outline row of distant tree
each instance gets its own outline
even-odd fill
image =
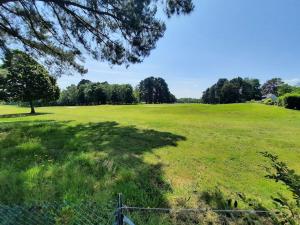
[[[200,98],[178,98],[176,101],[176,103],[201,103],[202,102]]]
[[[285,94],[299,91],[299,87],[292,86],[287,84],[283,82],[281,78],[274,78],[267,81],[262,85],[260,83],[258,79],[253,79],[237,77],[233,79],[229,80],[223,78],[218,80],[215,84],[208,88],[203,92],[202,99],[202,103],[213,104],[235,103],[239,103],[254,100],[260,100],[270,94],[274,95],[278,97]]]
[[[129,84],[110,84],[106,82],[93,82],[83,79],[76,85],[69,86],[61,92],[56,83],[56,79],[50,75],[48,71],[28,54],[20,51],[13,51],[7,53],[3,59],[3,63],[0,67],[0,101],[4,101],[10,103],[22,102],[31,106],[31,113],[35,113],[34,106],[50,105],[89,105],[112,104],[131,104],[140,102],[151,103],[172,103],[176,101],[175,96],[170,93],[167,83],[161,78],[149,77],[141,81],[135,89]]]
[[[61,93],[60,97],[57,102],[60,105],[89,105],[112,104],[131,104],[140,102],[151,103],[172,103],[176,101],[175,96],[170,93],[168,86],[164,79],[152,77],[148,77],[140,82],[140,83],[135,89],[129,84],[110,84],[106,82],[93,82],[84,79],[80,81],[77,85],[73,85],[69,86],[64,90]]]
[[[77,85],[73,85],[69,86],[64,90],[61,93],[60,97],[57,102],[60,105],[90,105],[109,104],[107,103],[114,104],[131,104],[135,102],[135,98],[132,86],[128,84],[119,85],[115,84],[112,85],[105,82],[102,83],[98,82],[95,83],[88,80],[82,79]]]
[[[89,105],[112,104],[131,104],[140,102],[151,103],[172,103],[176,102],[183,103],[198,103],[201,99],[184,98],[176,100],[175,96],[171,93],[165,80],[161,78],[149,77],[141,81],[135,89],[129,84],[110,84],[106,82],[93,82],[83,79],[76,85],[71,85],[61,92],[56,83],[56,79],[49,75],[46,69],[27,54],[19,51],[15,51],[5,55],[3,60],[3,64],[0,68],[0,100],[8,102],[27,102],[31,107],[31,112],[34,113],[34,105],[38,104],[41,105],[49,104],[49,101],[56,105]],[[285,83],[279,78],[274,78],[261,85],[258,79],[252,79],[238,77],[230,80],[224,79],[220,79],[203,93],[201,102],[210,104],[227,103],[235,103],[244,102],[252,100],[260,100],[265,96],[271,94],[279,97],[289,93],[300,93],[300,87],[291,86]]]

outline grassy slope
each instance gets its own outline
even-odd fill
[[[91,197],[105,202],[118,192],[122,192],[126,195],[128,204],[151,206],[174,204],[178,198],[187,199],[191,196],[191,205],[195,202],[200,193],[218,187],[229,196],[239,192],[245,193],[247,197],[258,199],[267,206],[271,206],[270,196],[282,193],[287,196],[292,195],[284,186],[264,178],[266,161],[258,152],[268,151],[279,155],[280,160],[287,162],[290,167],[300,173],[300,112],[256,104],[208,105],[155,105],[68,107],[56,107],[38,108],[37,112],[46,113],[35,116],[26,116],[18,113],[25,113],[29,109],[10,106],[0,106],[0,130],[0,201],[4,203],[40,200],[56,200],[65,199],[72,200]]]

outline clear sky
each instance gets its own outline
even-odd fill
[[[107,63],[98,62],[88,59],[85,64],[89,71],[84,77],[78,75],[69,77],[62,77],[58,80],[59,85],[63,88],[84,78],[94,81],[107,81],[111,83],[129,83],[135,86],[141,80],[149,76],[159,76],[164,78],[169,85],[171,91],[177,97],[195,97],[199,98],[204,90],[221,78],[231,78],[237,76],[259,78],[262,82],[275,76],[280,77],[290,83],[300,82],[300,0],[194,0],[196,5],[195,11],[191,15],[175,17],[167,21],[167,30],[164,37],[157,42],[157,47],[143,63],[136,65],[132,65],[127,69],[123,66],[115,66],[111,68]]]

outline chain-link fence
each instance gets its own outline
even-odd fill
[[[123,206],[120,208],[114,208],[110,206],[104,206],[96,203],[84,202],[86,203],[68,204],[70,203],[56,204],[22,205],[0,205],[0,225],[109,225],[121,225],[125,224],[144,225],[169,225],[174,224],[178,225],[213,224],[273,224],[269,216],[269,212],[249,211],[214,210],[194,209],[184,209],[178,210],[172,209],[131,207]],[[118,221],[118,212],[120,216]]]
[[[245,211],[234,210],[230,211],[214,210],[209,209],[197,210],[193,211],[191,210],[185,211],[187,210],[152,211],[152,209],[142,210],[135,210],[123,208],[123,215],[131,220],[133,224],[138,225],[142,224],[153,225],[172,225],[199,225],[197,224],[206,225],[267,225],[276,224],[273,219],[269,212]],[[125,223],[124,222],[117,225],[121,225],[126,224],[131,225],[131,223]]]
[[[274,221],[273,212],[266,210],[250,210],[228,209],[216,209],[194,208],[182,208],[178,209],[170,208],[151,208],[137,207],[127,206],[123,204],[121,194],[118,197],[118,205],[117,209],[115,213],[115,225],[135,225],[139,224],[156,225],[158,224],[163,225],[169,225],[173,224],[178,225],[194,225],[198,224],[207,225],[244,225],[242,224],[251,225],[268,225],[275,224]]]
[[[268,225],[275,224],[274,219],[273,212],[262,210],[249,210],[227,209],[181,209],[159,208],[148,208],[127,206],[123,203],[120,195],[118,199],[118,204],[113,203],[104,205],[92,202],[68,203],[49,203],[29,205],[0,205],[0,225],[109,225],[169,225],[173,224],[178,225],[194,225],[198,224],[209,225],[234,225],[238,224],[257,225],[261,224]]]
[[[30,205],[0,205],[0,225],[97,225],[101,224],[105,225],[107,224],[112,225],[114,220],[114,215],[113,210],[114,210],[111,206],[103,205],[95,203],[87,202],[83,202],[74,204],[66,203],[53,203],[49,204],[49,203]]]

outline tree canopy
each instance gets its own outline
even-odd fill
[[[281,78],[273,78],[267,81],[261,86],[258,79],[253,79],[237,77],[231,80],[228,80],[223,78],[218,80],[215,84],[208,88],[203,92],[202,99],[203,103],[213,104],[232,103],[237,103],[244,102],[252,100],[262,100],[262,98],[267,98],[269,93],[279,97],[283,96],[287,94],[300,94],[300,87],[292,86],[288,84],[283,82]],[[273,99],[266,99],[270,104],[274,104]]]
[[[279,86],[277,91],[278,95],[278,96],[282,96],[288,93],[291,93],[297,90],[297,87],[295,87],[285,83],[284,83]]]
[[[31,113],[35,113],[33,101],[38,100],[46,100],[44,101],[56,100],[59,96],[60,91],[56,83],[56,79],[49,75],[48,71],[41,65],[28,55],[25,53],[16,50],[5,55],[3,67],[2,68],[7,71],[6,76],[1,80],[5,83],[5,87],[4,94],[5,92],[4,100],[10,100],[14,101],[29,102],[31,107]]]
[[[213,85],[209,88],[203,93],[202,99],[204,103],[214,104],[223,103],[234,103],[243,102],[251,100],[257,100],[261,99],[261,95],[260,84],[258,79],[253,79],[237,77],[229,81],[229,80],[223,78],[219,79],[217,83]]]
[[[6,100],[6,77],[7,71],[3,69],[0,68],[0,101],[2,100]]]
[[[281,78],[273,78],[267,81],[263,84],[261,90],[262,88],[262,94],[265,95],[269,94],[273,94],[277,96],[278,96],[278,90],[279,86],[283,85],[284,83]]]
[[[170,93],[168,86],[166,82],[163,78],[157,77],[159,78],[152,77],[148,77],[140,82],[138,86],[139,94],[140,101],[148,103],[172,103],[176,101],[176,99],[174,95]]]
[[[26,52],[43,64],[49,66],[50,72],[60,75],[61,74],[74,71],[81,73],[85,73],[86,69],[82,66],[83,56],[87,53],[97,60],[102,60],[107,61],[112,64],[123,64],[127,65],[141,62],[143,58],[149,55],[151,50],[155,48],[157,40],[163,36],[166,28],[165,24],[158,16],[160,8],[169,17],[175,14],[188,14],[193,10],[194,6],[191,0],[132,0],[130,1],[108,0],[0,0],[0,53],[4,53],[15,47]]]
[[[90,105],[113,104],[131,104],[137,101],[134,96],[132,85],[128,84],[110,84],[106,82],[92,82],[83,78],[77,85],[72,85],[63,90],[59,99],[58,102],[59,105]]]

